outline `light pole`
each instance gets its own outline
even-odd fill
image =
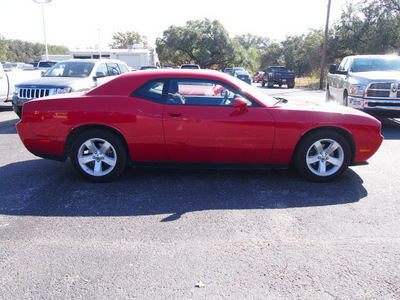
[[[323,89],[323,82],[324,70],[326,59],[327,46],[328,36],[329,24],[330,8],[331,4],[331,0],[328,0],[327,14],[326,21],[325,33],[323,49],[321,64],[320,80],[319,85],[319,89]]]
[[[43,25],[44,36],[45,48],[46,59],[47,61],[49,60],[48,53],[47,43],[46,39],[45,22],[44,13],[43,4],[49,3],[53,0],[33,0],[35,3],[40,4],[41,4],[42,13]]]

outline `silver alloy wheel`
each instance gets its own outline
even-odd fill
[[[306,164],[310,171],[315,174],[319,176],[329,176],[337,172],[341,167],[344,161],[344,151],[342,147],[339,143],[334,140],[330,139],[320,139],[312,144],[308,150],[306,156]]]
[[[77,155],[78,162],[83,171],[90,175],[100,177],[105,175],[111,172],[114,168],[117,162],[117,155],[116,151],[112,145],[107,141],[103,139],[99,138],[91,138],[82,143],[79,149]]]

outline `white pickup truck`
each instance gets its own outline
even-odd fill
[[[33,69],[9,71],[4,71],[3,67],[0,63],[0,101],[5,102],[12,101],[13,96],[15,91],[15,85],[19,83],[24,81],[41,77],[43,70]]]
[[[373,115],[378,115],[390,117],[400,117],[400,57],[396,55],[360,55],[345,57],[337,69],[335,65],[330,65],[329,74],[327,75],[326,100],[335,100],[344,105],[349,106],[364,111]]]

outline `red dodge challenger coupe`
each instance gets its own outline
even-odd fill
[[[216,71],[196,70],[156,70],[125,74],[86,93],[77,93],[52,96],[24,103],[22,118],[17,127],[20,138],[27,149],[35,155],[50,159],[65,160],[69,157],[74,168],[85,177],[93,181],[109,181],[121,174],[127,164],[142,166],[150,165],[169,166],[241,168],[280,168],[294,165],[303,176],[314,181],[330,180],[342,174],[350,165],[368,160],[379,148],[383,140],[380,122],[371,116],[359,111],[341,106],[298,103],[270,97],[231,76]]]

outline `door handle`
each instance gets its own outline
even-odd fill
[[[183,114],[179,112],[174,112],[176,113],[170,113],[168,114],[172,117],[179,117]]]

